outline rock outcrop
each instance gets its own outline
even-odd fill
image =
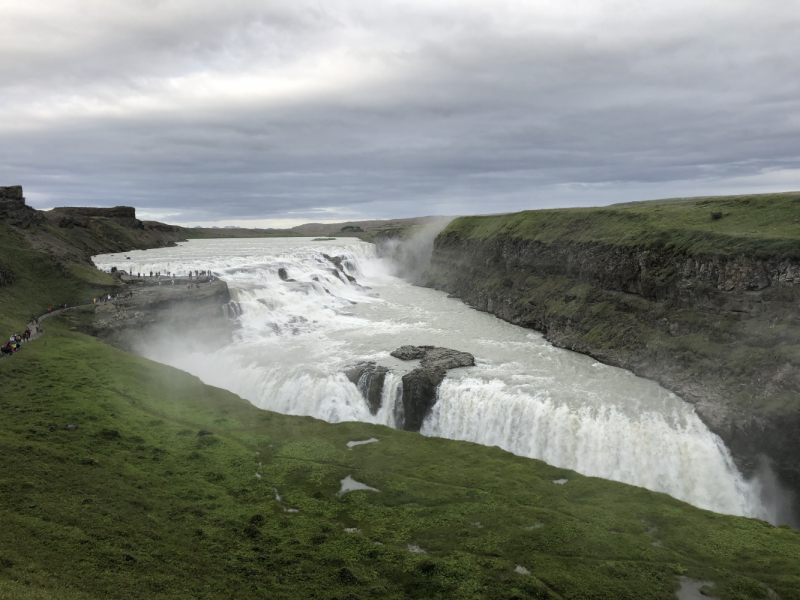
[[[133,297],[122,297],[114,303],[99,303],[88,319],[78,324],[85,332],[126,351],[135,351],[141,342],[157,343],[161,336],[179,336],[217,346],[221,339],[228,339],[236,326],[222,306],[230,305],[231,299],[227,284],[218,280],[188,290],[185,283],[171,285],[166,281],[161,285],[132,285]]]
[[[43,218],[40,212],[26,205],[22,186],[15,186],[0,187],[0,221],[4,221],[13,226],[28,229],[31,225],[42,222]]]
[[[366,401],[372,415],[376,415],[382,404],[382,397],[386,374],[389,372],[388,368],[378,365],[374,362],[361,362],[346,368],[345,374],[350,381],[355,384]]]
[[[334,275],[340,278],[345,278],[352,283],[356,283],[356,278],[352,276],[347,273],[344,267],[344,259],[338,256],[334,257],[323,253],[322,256],[331,263],[335,265],[336,269],[331,271]]]
[[[136,218],[135,207],[118,206],[113,208],[93,207],[60,207],[54,208],[45,214],[61,228],[82,227],[89,227],[92,218],[103,218],[112,220],[118,224],[128,228],[144,229],[144,223]]]
[[[403,429],[410,431],[419,431],[425,418],[436,400],[437,391],[448,370],[459,367],[474,366],[474,358],[471,354],[450,349],[427,346],[402,346],[390,354],[402,360],[420,360],[420,366],[404,375],[402,381]]]
[[[437,391],[448,370],[461,367],[474,366],[474,358],[471,354],[450,349],[430,346],[413,346],[407,345],[394,350],[391,355],[403,361],[420,360],[419,366],[402,376],[402,396],[391,401],[398,403],[394,406],[395,418],[398,427],[408,431],[419,431],[425,418],[437,399]],[[364,361],[347,367],[344,372],[347,378],[355,384],[366,401],[372,415],[377,414],[382,405],[385,379],[389,369],[370,361]]]

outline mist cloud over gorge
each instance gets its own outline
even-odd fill
[[[179,223],[335,220],[506,211],[548,206],[594,204],[669,196],[797,189],[800,183],[800,1],[554,2],[301,2],[150,0],[118,4],[91,0],[56,0],[43,4],[0,1],[6,32],[0,41],[0,181],[24,184],[30,202],[40,208],[66,204],[135,205],[146,215]]]

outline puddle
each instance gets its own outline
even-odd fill
[[[664,544],[660,541],[662,540],[656,540],[652,542],[652,546],[657,547],[662,547],[663,545]]]
[[[299,513],[300,511],[299,509],[291,508],[284,508],[284,512],[291,513]]]
[[[379,441],[377,438],[369,438],[371,439],[360,441],[351,441],[347,442],[347,446],[352,449],[355,446],[366,444]]]
[[[480,522],[476,521],[477,522],[471,522],[471,525],[475,526],[477,528],[483,528],[483,526]]]
[[[407,549],[410,553],[414,553],[427,554],[427,552],[426,551],[415,544],[407,544]]]
[[[349,528],[344,528],[344,531],[348,533],[361,533],[361,531],[359,528],[351,527]]]
[[[554,484],[563,485],[569,480],[567,479],[558,479],[552,481]]]
[[[529,575],[530,571],[524,567],[520,565],[517,565],[514,571],[521,575]]]
[[[530,531],[538,529],[544,526],[544,523],[540,522],[538,522],[533,525],[522,528],[529,531]]]
[[[379,492],[380,490],[377,489],[356,481],[349,475],[347,477],[341,480],[341,488],[337,495],[337,496],[341,496],[347,493],[352,491],[363,490]]]
[[[680,600],[718,600],[714,597],[701,594],[700,589],[705,586],[710,586],[714,582],[694,580],[683,576],[679,578],[681,587],[676,593],[677,598]]]
[[[259,479],[261,479],[262,475],[258,473],[255,473],[255,477]]]
[[[278,488],[273,488],[275,495],[275,499],[280,502],[281,501],[281,497],[277,489]]]

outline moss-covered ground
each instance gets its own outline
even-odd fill
[[[65,303],[72,305],[86,302],[102,292],[116,289],[118,282],[114,277],[98,270],[85,260],[77,260],[75,246],[70,246],[74,253],[54,254],[31,244],[29,238],[37,235],[41,238],[48,237],[48,247],[58,243],[59,238],[50,235],[50,230],[58,232],[57,227],[25,236],[18,230],[0,221],[0,269],[10,273],[11,283],[7,285],[0,285],[0,331],[5,339],[11,334],[23,331],[31,316],[44,314],[50,306],[55,308]]]
[[[454,232],[460,236],[481,239],[497,236],[517,237],[547,243],[555,241],[600,242],[612,245],[665,248],[690,255],[707,254],[743,254],[766,258],[800,258],[800,192],[791,193],[678,199],[628,203],[599,208],[579,208],[527,211],[501,215],[462,217],[455,220],[446,228],[444,233]]]
[[[186,373],[115,350],[56,322],[48,326],[47,334],[0,364],[0,599],[171,598],[553,598],[637,600],[674,598],[678,574],[716,583],[712,592],[723,600],[767,598],[771,588],[784,600],[800,599],[800,532],[755,520],[714,514],[647,490],[577,474],[491,448],[358,423],[334,424],[262,411],[229,392],[205,385]],[[378,490],[338,494],[341,480],[348,476]],[[374,438],[379,441],[349,448],[347,441]]]

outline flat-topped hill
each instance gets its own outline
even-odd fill
[[[444,233],[479,239],[501,236],[548,243],[558,242],[600,243],[618,246],[665,248],[688,255],[711,254],[744,254],[767,258],[800,258],[800,192],[789,193],[671,199],[620,204],[597,208],[576,208],[526,211],[499,215],[460,217],[452,222]]]

